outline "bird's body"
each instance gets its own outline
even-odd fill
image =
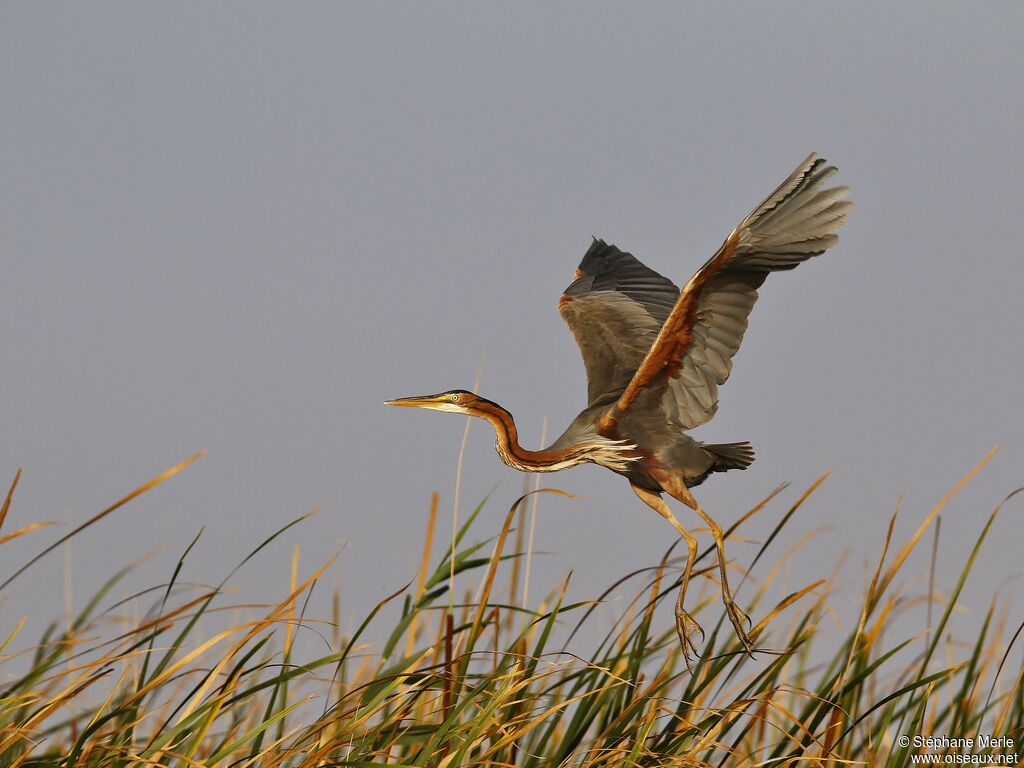
[[[711,473],[744,468],[753,462],[753,452],[748,443],[704,444],[685,434],[683,426],[654,411],[629,413],[618,422],[614,443],[612,458],[598,455],[590,460],[623,476],[636,485],[657,492],[664,490],[658,479],[666,474],[681,478],[688,489],[701,484]],[[579,435],[600,434],[600,425],[607,412],[607,406],[596,406],[582,411],[552,446],[556,448],[576,444]]]
[[[513,418],[502,406],[464,390],[389,401],[391,405],[419,407],[470,414],[487,420],[495,428],[497,453],[508,466],[527,472],[553,472],[583,463],[595,463],[627,478],[637,496],[667,519],[687,542],[688,555],[676,608],[677,625],[684,651],[695,650],[692,634],[700,629],[682,606],[696,551],[696,541],[676,519],[660,495],[665,492],[695,510],[712,530],[718,552],[723,600],[738,637],[749,651],[750,645],[742,626],[745,615],[734,603],[728,586],[722,530],[689,493],[712,473],[745,468],[755,459],[749,443],[703,444],[685,433],[713,418],[718,406],[717,387],[727,380],[760,287],[770,272],[789,270],[831,247],[850,207],[846,187],[824,188],[823,183],[837,170],[812,154],[730,234],[718,251],[680,289],[626,252],[595,238],[559,302],[559,310],[581,350],[588,378],[588,404],[553,444],[537,452],[522,448]]]

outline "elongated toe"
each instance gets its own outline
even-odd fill
[[[732,601],[727,601],[725,604],[729,618],[738,638],[746,653],[752,655],[753,647],[750,639],[744,627],[744,622],[748,625],[752,625],[750,618]]]
[[[692,672],[692,662],[691,653],[699,659],[700,655],[695,639],[696,634],[700,634],[702,644],[705,636],[704,631],[691,615],[677,606],[675,614],[676,620],[676,628],[685,661],[688,669]]]

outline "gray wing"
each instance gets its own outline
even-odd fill
[[[559,312],[569,327],[581,351],[588,379],[588,408],[603,402],[613,403],[629,383],[677,301],[679,290],[671,281],[645,266],[633,256],[596,238],[583,258],[571,284],[564,292],[559,303]]]
[[[769,272],[793,269],[808,258],[821,254],[838,240],[835,231],[843,224],[852,204],[846,200],[849,190],[845,187],[823,188],[824,184],[837,170],[812,154],[763,202],[734,229],[717,253],[694,274],[684,287],[677,302],[627,388],[609,414],[607,427],[639,399],[641,407],[659,406],[665,414],[688,430],[710,420],[718,408],[718,386],[726,381],[732,369],[732,359],[740,346],[757,293]]]

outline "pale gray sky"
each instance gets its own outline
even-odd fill
[[[478,364],[486,362],[480,391],[516,414],[525,443],[536,444],[545,415],[556,435],[585,402],[584,369],[555,305],[593,234],[616,244],[681,283],[744,215],[812,149],[837,164],[857,206],[834,251],[765,285],[716,418],[698,434],[713,441],[752,440],[759,457],[749,472],[715,476],[698,490],[706,508],[726,523],[787,479],[787,503],[827,468],[834,475],[793,523],[776,554],[813,526],[829,527],[800,558],[794,587],[827,574],[841,550],[851,553],[849,599],[858,597],[862,559],[878,554],[890,509],[906,490],[899,538],[997,441],[1003,452],[944,515],[941,567],[957,573],[987,512],[1024,477],[1020,215],[1024,122],[1021,4],[524,4],[55,4],[6,2],[0,8],[0,426],[0,471],[5,487],[18,466],[26,471],[7,528],[46,518],[76,524],[151,476],[205,447],[202,462],[82,536],[73,549],[79,599],[115,569],[155,546],[167,545],[143,576],[157,581],[201,526],[207,528],[189,563],[189,578],[215,580],[272,529],[315,506],[322,510],[237,580],[253,599],[285,592],[290,546],[300,544],[308,571],[346,542],[339,570],[352,617],[413,577],[431,490],[442,492],[441,531],[448,526],[462,418],[385,408],[384,398],[471,386]],[[617,475],[585,467],[545,479],[587,499],[541,501],[536,586],[574,569],[576,598],[590,596],[614,577],[656,561],[673,535]],[[479,535],[493,533],[522,480],[499,462],[485,424],[472,430],[462,486],[464,512],[498,483]],[[1020,505],[1000,521],[965,602],[977,611],[1006,577],[1020,574]],[[57,554],[15,584],[15,603],[55,616],[62,608],[62,558]],[[52,528],[4,549],[3,576],[61,531]],[[788,505],[777,501],[748,534],[761,537]],[[731,555],[748,562],[757,545],[736,542]]]

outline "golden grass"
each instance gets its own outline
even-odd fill
[[[846,633],[831,621],[834,577],[817,576],[771,605],[763,606],[781,566],[798,548],[779,556],[744,607],[762,616],[750,633],[760,650],[753,659],[743,653],[713,596],[696,602],[709,631],[702,656],[689,673],[681,658],[670,614],[680,568],[670,549],[657,565],[627,574],[596,599],[567,605],[568,577],[532,606],[526,600],[525,504],[554,489],[533,489],[512,503],[497,536],[469,543],[480,505],[454,528],[451,544],[436,563],[431,557],[439,499],[432,496],[420,568],[408,585],[374,608],[350,637],[341,635],[337,592],[330,619],[306,615],[311,595],[332,562],[309,568],[294,547],[288,595],[269,605],[232,604],[222,584],[205,590],[182,587],[188,547],[165,586],[133,594],[158,596],[146,615],[110,621],[125,605],[109,596],[126,573],[117,574],[61,632],[54,623],[39,640],[23,640],[24,618],[0,628],[0,765],[21,768],[48,766],[514,766],[770,766],[909,765],[919,750],[899,746],[899,735],[967,736],[983,732],[1024,740],[1024,669],[1007,669],[1020,630],[1009,621],[1008,608],[992,602],[975,636],[954,643],[948,621],[1001,505],[990,514],[953,585],[930,583],[927,595],[913,595],[899,585],[910,555],[938,521],[942,508],[989,460],[991,453],[925,516],[911,539],[893,547],[894,511],[853,629]],[[47,547],[7,578],[4,588],[64,541],[187,466],[196,456],[151,480]],[[632,596],[609,630],[597,630],[594,610],[610,593],[624,590]],[[756,565],[826,476],[821,478],[786,508],[749,567]],[[755,515],[771,514],[782,486],[738,519],[728,533],[734,535]],[[300,628],[317,630],[329,650],[311,655],[297,640]],[[940,608],[935,626],[922,627],[914,608],[926,602]],[[201,631],[200,619],[214,615],[242,617],[222,629]],[[304,518],[275,531],[242,561],[250,561]],[[715,567],[710,548],[698,560],[706,584]],[[14,500],[19,471],[0,509],[1,527]],[[975,759],[995,758],[1015,750],[974,748]],[[3,544],[37,529],[40,522],[0,537]],[[466,596],[456,601],[456,583]]]

